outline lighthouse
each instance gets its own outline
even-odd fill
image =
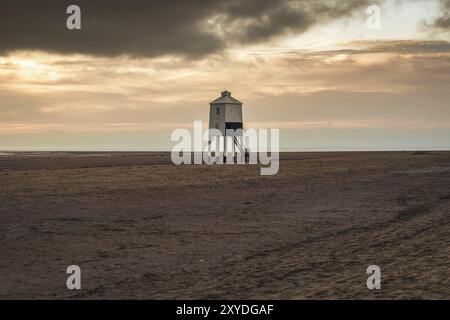
[[[231,92],[227,91],[223,91],[220,97],[211,102],[210,103],[210,108],[209,129],[217,129],[222,133],[224,143],[223,148],[226,154],[231,152],[233,156],[239,151],[242,158],[246,156],[247,151],[243,144],[243,116],[242,107],[243,103],[231,96]]]

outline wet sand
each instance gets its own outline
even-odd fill
[[[4,153],[0,154],[0,298],[63,299],[133,298],[156,299],[172,298],[181,299],[373,299],[383,298],[394,299],[417,298],[450,299],[450,152],[283,153],[279,175],[261,177],[258,166],[214,166],[200,165],[178,166],[171,164],[169,155],[164,153]],[[80,265],[82,272],[82,290],[71,291],[66,288],[66,267],[73,264]],[[381,266],[382,290],[371,291],[366,288],[366,267],[373,264]]]

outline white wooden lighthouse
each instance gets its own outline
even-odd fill
[[[240,152],[242,157],[244,157],[247,151],[243,144],[243,136],[242,132],[243,128],[243,118],[242,105],[243,103],[231,96],[231,92],[227,91],[223,91],[220,97],[210,103],[210,108],[209,129],[217,129],[221,131],[223,137],[225,153],[230,152],[234,154],[238,151]],[[234,130],[232,137],[229,130]],[[235,150],[237,146],[238,150]]]

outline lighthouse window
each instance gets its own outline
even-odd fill
[[[216,111],[216,115],[219,116],[220,114],[220,110],[217,106]]]

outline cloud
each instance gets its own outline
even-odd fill
[[[352,41],[345,45],[351,47],[348,49],[321,51],[310,53],[314,56],[326,56],[342,54],[352,55],[365,54],[390,53],[405,54],[441,53],[450,53],[450,42],[442,40],[381,40],[369,41],[366,40],[362,41]]]
[[[405,110],[400,116],[406,119],[415,112],[421,118],[425,109],[438,108],[429,112],[448,122],[448,110],[448,88],[450,84],[450,51],[442,53],[442,45],[417,41],[381,42],[374,44],[366,41],[358,45],[360,51],[325,51],[319,52],[293,51],[279,52],[275,55],[253,56],[237,59],[216,55],[204,60],[191,61],[187,67],[173,69],[164,67],[161,63],[172,63],[173,58],[154,59],[71,57],[68,64],[58,54],[41,57],[37,52],[4,59],[4,77],[0,74],[0,93],[3,115],[0,111],[0,123],[69,123],[83,127],[85,123],[133,123],[149,121],[153,123],[180,123],[190,119],[208,119],[208,102],[215,98],[221,90],[228,89],[244,103],[250,119],[257,122],[284,121],[299,119],[310,122],[319,121],[346,121],[352,115],[362,115],[362,108],[369,117],[385,114],[392,108]],[[33,61],[41,77],[29,77],[29,66],[14,63],[26,59]],[[429,52],[429,47],[440,50]],[[274,113],[274,107],[283,111]],[[50,77],[54,72],[58,78]],[[410,112],[413,105],[416,111]]]
[[[0,53],[16,50],[38,50],[61,53],[77,53],[104,56],[116,56],[124,54],[135,56],[154,57],[164,55],[178,55],[196,57],[215,52],[234,45],[244,45],[262,42],[290,33],[300,33],[312,26],[349,15],[357,9],[366,7],[369,1],[344,0],[340,1],[326,0],[311,1],[303,0],[219,0],[215,1],[205,0],[159,0],[147,1],[133,0],[127,1],[53,0],[28,1],[24,0],[3,0],[0,12]],[[82,31],[69,31],[66,27],[66,7],[71,4],[78,4],[82,9]]]
[[[442,10],[442,14],[439,18],[435,20],[434,25],[437,28],[446,30],[450,29],[450,0],[441,0]]]

